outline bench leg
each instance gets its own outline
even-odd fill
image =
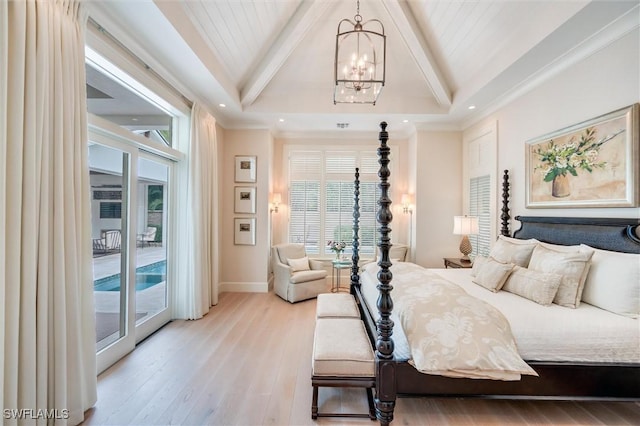
[[[353,383],[346,383],[342,385],[334,383],[328,387],[337,387],[341,388],[348,387],[354,387],[365,388],[367,396],[368,408],[368,413],[339,413],[319,412],[318,399],[319,391],[319,387],[322,387],[322,384],[312,383],[312,395],[311,416],[312,420],[317,420],[318,417],[337,417],[360,418],[368,418],[374,421],[376,420],[375,405],[373,395],[373,385],[369,386],[353,385]]]
[[[370,420],[376,420],[375,406],[373,398],[372,388],[366,388],[368,402],[369,410],[369,416]]]
[[[311,409],[311,419],[316,420],[318,416],[318,387],[314,385],[313,388],[312,406]]]

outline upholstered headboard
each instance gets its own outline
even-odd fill
[[[633,253],[640,253],[640,240],[638,233],[640,219],[632,218],[589,218],[516,216],[515,219],[521,222],[521,227],[514,234],[515,238],[524,239],[535,238],[541,241],[555,244],[570,245],[585,244],[595,248],[620,252]]]

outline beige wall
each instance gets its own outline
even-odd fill
[[[269,216],[268,201],[270,186],[272,147],[272,138],[268,130],[224,130],[222,157],[223,163],[222,167],[221,214],[221,251],[220,255],[221,275],[220,291],[243,291],[266,292],[268,288],[268,278],[269,237],[268,220]],[[257,155],[257,183],[234,183],[234,176],[235,155]],[[256,217],[256,246],[234,245],[234,221],[235,217]],[[256,215],[234,213],[234,186],[256,186]]]
[[[511,191],[511,216],[522,215],[545,216],[628,217],[639,217],[639,208],[525,209],[525,141],[607,113],[640,101],[640,35],[637,29],[624,37],[565,70],[496,112],[479,123],[466,129],[465,133],[492,121],[498,121],[498,170],[508,169],[510,173]],[[518,227],[517,221],[512,221],[511,228]]]
[[[459,255],[459,237],[452,234],[454,216],[462,214],[462,200],[461,196],[462,180],[462,132],[435,132],[421,131],[416,134],[415,207],[414,211],[415,223],[415,245],[414,258],[416,263],[426,267],[443,268],[443,257],[454,257]]]

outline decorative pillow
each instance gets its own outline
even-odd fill
[[[561,283],[562,276],[554,273],[547,273],[521,267],[516,265],[504,285],[502,289],[503,290],[513,293],[533,301],[544,306],[551,305]]]
[[[578,307],[579,305],[589,267],[590,260],[593,255],[594,251],[581,248],[578,246],[561,251],[549,249],[542,245],[537,245],[534,250],[529,263],[529,268],[541,272],[553,273],[561,275],[562,279],[560,285],[553,302],[559,305],[572,308]]]
[[[502,263],[511,263],[523,267],[527,267],[532,253],[538,242],[537,239],[521,240],[500,235],[498,239],[492,248],[489,256]]]
[[[304,258],[292,259],[287,259],[288,264],[291,268],[292,272],[305,271],[310,270],[309,261],[308,257],[302,257]]]
[[[475,257],[470,274],[471,276],[476,277],[479,272],[482,268],[488,259],[486,256],[482,256],[480,255]]]
[[[472,281],[494,292],[498,292],[502,287],[513,269],[514,265],[510,263],[509,264],[501,263],[491,258],[487,258],[482,267],[478,272],[476,276]]]
[[[620,315],[636,318],[640,318],[640,254],[621,253],[597,249],[593,249],[594,253],[591,259],[591,265],[586,280],[582,297],[583,301],[592,305]]]

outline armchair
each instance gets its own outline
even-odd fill
[[[293,303],[299,301],[316,297],[318,294],[328,292],[329,288],[326,278],[328,274],[322,262],[311,259],[308,260],[308,268],[305,268],[306,262],[302,259],[307,257],[303,244],[280,244],[272,247],[272,262],[274,277],[274,292],[283,299]]]

